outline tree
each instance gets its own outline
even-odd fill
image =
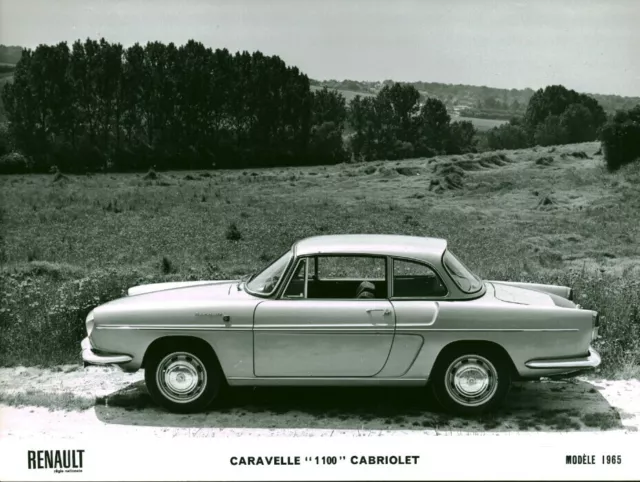
[[[354,133],[351,139],[350,147],[354,158],[367,161],[380,157],[378,146],[382,130],[381,121],[376,111],[376,99],[373,97],[363,97],[358,95],[350,102],[348,112],[348,121]]]
[[[477,132],[471,121],[457,121],[450,124],[450,135],[448,140],[447,153],[450,154],[461,154],[471,152],[475,152],[477,141],[476,136]]]
[[[344,146],[343,137],[344,125],[347,115],[345,98],[336,91],[329,91],[326,87],[321,90],[315,91],[312,96],[311,137],[308,162],[314,164],[335,164],[347,161],[347,154]]]
[[[440,100],[433,98],[428,98],[420,110],[419,115],[416,120],[417,124],[417,130],[419,134],[418,140],[419,152],[434,150],[439,153],[444,153],[449,142],[450,130],[450,123],[451,119],[444,104]]]
[[[618,111],[611,120],[607,122],[601,131],[600,136],[602,143],[607,168],[611,171],[615,171],[625,164],[640,160],[640,104],[635,107],[627,111]]]
[[[487,132],[487,139],[488,147],[495,150],[506,149],[518,149],[528,147],[529,141],[526,130],[520,125],[513,122],[509,122],[493,128]]]
[[[413,143],[415,140],[415,133],[413,120],[419,109],[420,94],[414,86],[407,84],[396,83],[384,87],[379,93],[377,97],[377,101],[382,112],[386,112],[388,116],[384,121],[385,126],[392,131],[393,137],[401,141]]]
[[[171,43],[150,42],[143,47],[137,44],[124,50],[121,45],[88,39],[75,42],[70,50],[65,43],[54,46],[41,45],[33,51],[25,50],[15,70],[14,82],[3,89],[2,98],[10,121],[11,137],[22,151],[35,160],[35,169],[45,172],[52,163],[71,171],[117,169],[142,169],[150,167],[187,169],[211,167],[214,162],[222,167],[268,166],[308,162],[310,146],[312,98],[308,77],[276,56],[268,57],[259,52],[231,55],[225,50],[214,51],[193,40],[178,48]],[[342,135],[345,107],[343,101],[335,107],[343,112],[316,125],[316,148],[328,140],[335,147]],[[332,157],[340,158],[339,150],[331,147]]]
[[[536,145],[547,146],[567,143],[567,135],[561,123],[560,115],[549,115],[544,121],[537,125],[534,135],[534,141]]]
[[[562,142],[573,142],[569,139],[578,138],[584,140],[594,140],[598,129],[606,122],[606,115],[603,109],[593,97],[570,90],[560,85],[553,85],[537,91],[531,98],[526,110],[524,120],[528,130],[536,135],[538,131],[546,133],[542,137],[549,138],[554,137],[549,130],[555,119],[548,122],[546,126],[540,126],[547,122],[548,117],[553,116],[559,118],[568,110],[570,111],[562,123],[565,130],[564,134],[555,135],[556,139],[562,138]],[[583,106],[589,113],[587,124],[583,124],[580,129],[580,121],[586,121],[587,117],[584,110],[580,109],[578,105]]]
[[[576,143],[589,141],[596,138],[597,128],[594,124],[592,115],[588,108],[582,104],[572,104],[560,115],[560,123],[561,129],[566,133],[566,142],[571,143]]]

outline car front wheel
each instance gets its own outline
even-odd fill
[[[447,411],[462,414],[473,415],[487,412],[497,407],[505,399],[511,384],[511,378],[508,363],[500,356],[487,350],[466,349],[453,351],[440,357],[436,363],[431,381],[432,389],[437,400]]]
[[[183,349],[164,347],[152,352],[145,368],[145,382],[151,398],[159,405],[172,412],[187,413],[202,411],[209,406],[218,395],[221,387],[221,373],[214,355],[210,351],[197,346]]]

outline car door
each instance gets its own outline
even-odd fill
[[[425,263],[413,260],[393,259],[391,300],[396,316],[396,330],[398,334],[407,331],[412,331],[419,328],[429,328],[435,324],[439,310],[439,301],[446,300],[448,290],[441,278],[433,268]]]
[[[322,259],[313,258],[314,269],[310,270],[311,260],[306,258],[300,259],[279,299],[267,300],[259,304],[254,315],[254,372],[256,377],[372,377],[383,369],[392,346],[395,328],[395,316],[393,307],[386,295],[386,258],[376,257],[372,273],[353,268],[356,264],[361,268],[367,264],[358,255],[325,262],[325,273],[331,271],[331,264],[348,265],[348,277],[323,276]],[[375,288],[364,294],[361,286]]]

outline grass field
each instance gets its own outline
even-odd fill
[[[456,116],[452,116],[452,121],[471,121],[476,129],[481,132],[486,131],[499,126],[508,122],[507,120],[492,119],[476,118]]]
[[[159,173],[155,180],[143,173],[76,176],[33,175],[0,177],[4,249],[0,254],[0,365],[69,363],[78,361],[78,343],[84,335],[84,316],[96,305],[116,297],[133,284],[163,280],[231,278],[258,269],[302,237],[324,233],[396,233],[447,238],[453,250],[484,278],[566,283],[576,288],[579,304],[602,312],[604,337],[598,345],[603,355],[605,372],[627,373],[640,363],[640,242],[640,168],[632,165],[614,174],[607,174],[597,143],[548,148],[362,164],[261,170]],[[241,239],[229,239],[233,230]]]

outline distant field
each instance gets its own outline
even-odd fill
[[[597,143],[428,159],[300,168],[250,169],[243,171],[161,172],[158,179],[148,179],[142,174],[105,174],[63,177],[55,181],[52,175],[0,176],[6,250],[0,269],[0,284],[4,283],[0,304],[0,364],[66,362],[77,359],[77,343],[84,334],[84,317],[93,306],[118,296],[135,283],[174,279],[229,279],[256,270],[302,237],[324,233],[395,233],[444,237],[469,266],[485,278],[564,283],[575,286],[581,305],[599,310],[605,318],[601,348],[608,371],[640,363],[640,289],[640,224],[632,222],[640,209],[640,170],[633,165],[613,175],[605,172]],[[242,237],[237,242],[226,238],[234,223]],[[430,190],[431,180],[440,182],[438,190]]]
[[[365,97],[374,96],[374,94],[347,90],[338,90],[338,92],[344,96],[347,103],[348,103],[352,100],[357,96]],[[314,91],[318,90],[322,90],[322,87],[318,86],[311,86],[311,90]]]
[[[456,116],[452,116],[452,121],[471,121],[478,131],[487,131],[495,127],[496,127],[509,122],[507,120],[487,119]]]

